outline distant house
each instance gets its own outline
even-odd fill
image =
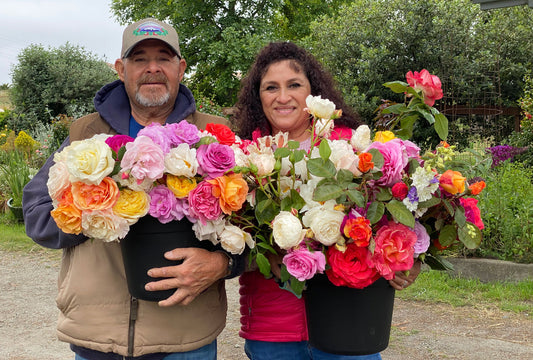
[[[481,10],[487,10],[491,9],[509,7],[523,5],[527,5],[531,8],[533,8],[533,0],[471,0],[475,3],[481,4],[480,5]]]

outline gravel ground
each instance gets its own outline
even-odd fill
[[[393,326],[389,348],[382,353],[383,360],[467,359],[472,360],[501,359],[512,360],[533,360],[533,320],[531,316],[521,315],[494,310],[478,309],[470,307],[454,308],[443,305],[431,305],[420,302],[409,302],[396,299],[393,319]],[[55,302],[58,260],[41,257],[37,254],[23,254],[0,251],[0,360],[40,360],[73,359],[73,353],[69,350],[68,345],[57,340],[55,332],[57,313]],[[218,339],[219,360],[235,360],[246,359],[243,350],[243,340],[238,336],[239,322],[238,299],[238,289],[236,279],[227,282],[229,306],[227,327]]]

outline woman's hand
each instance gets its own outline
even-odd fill
[[[402,290],[411,285],[415,281],[419,274],[421,270],[421,264],[422,264],[420,260],[415,260],[413,267],[409,271],[408,276],[404,271],[399,271],[395,273],[395,278],[389,281],[390,285],[397,290]]]

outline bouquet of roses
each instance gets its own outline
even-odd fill
[[[147,215],[157,218],[162,224],[185,218],[194,223],[193,228],[198,239],[211,241],[216,244],[220,241],[223,248],[232,253],[242,253],[247,243],[253,246],[250,235],[227,222],[228,217],[243,206],[249,188],[241,174],[234,173],[235,155],[233,147],[235,136],[226,125],[209,124],[204,132],[184,120],[178,123],[162,125],[153,123],[141,130],[135,139],[128,136],[100,134],[81,141],[75,141],[54,156],[55,164],[50,168],[47,186],[54,205],[51,215],[60,229],[65,233],[78,234],[82,233],[88,237],[105,241],[117,241],[125,237],[130,227],[142,217]]]
[[[287,134],[261,137],[244,147],[245,156],[240,155],[236,170],[244,174],[251,189],[247,207],[231,216],[231,221],[252,235],[257,245],[250,252],[250,261],[255,261],[264,276],[270,276],[268,253],[283,255],[282,280],[294,294],[300,295],[305,286],[305,281],[320,273],[326,273],[330,281],[336,285],[363,289],[381,277],[392,279],[397,271],[405,271],[411,268],[415,259],[419,258],[436,268],[443,267],[436,251],[460,241],[469,248],[475,248],[480,244],[483,225],[475,196],[485,187],[482,181],[469,183],[459,172],[450,169],[440,172],[445,160],[453,156],[453,148],[444,143],[437,149],[422,156],[418,147],[410,141],[399,137],[389,130],[376,133],[372,141],[369,126],[361,126],[354,131],[336,130],[334,122],[339,113],[334,104],[323,98],[310,96],[307,100],[308,110],[314,119],[309,150],[300,149],[300,143],[288,141]],[[444,121],[425,101],[425,92],[407,83],[394,83],[395,91],[401,88],[412,98],[409,106],[389,109],[397,112],[397,117],[408,116],[407,126],[412,128],[412,117],[421,113],[430,121],[436,117],[442,131],[446,127]]]

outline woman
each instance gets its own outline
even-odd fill
[[[357,128],[361,123],[359,117],[344,102],[339,92],[335,89],[332,77],[325,71],[314,57],[305,50],[290,42],[270,43],[260,51],[247,76],[243,81],[243,86],[239,95],[234,125],[239,136],[250,140],[259,130],[262,135],[276,134],[280,131],[289,132],[289,139],[299,141],[302,149],[310,149],[310,134],[311,118],[305,110],[306,104],[305,100],[308,95],[320,96],[335,103],[337,108],[342,109],[342,117],[335,120],[334,132],[343,133],[347,130]],[[241,328],[239,335],[245,339],[245,352],[251,360],[276,359],[349,359],[368,360],[381,359],[380,354],[360,356],[344,356],[324,353],[309,346],[304,301],[288,291],[280,289],[274,278],[266,279],[258,270],[245,272],[240,279]],[[401,289],[414,281],[419,270],[419,263],[418,270],[413,269],[408,277],[401,273],[390,284],[397,289]],[[270,258],[273,275],[279,279],[281,258]]]

